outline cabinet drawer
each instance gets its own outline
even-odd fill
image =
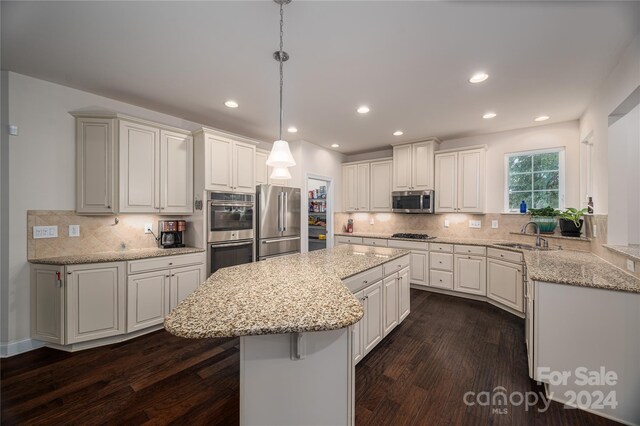
[[[483,246],[461,245],[455,245],[455,253],[473,255],[479,255],[483,256],[486,255],[486,248]]]
[[[388,242],[388,247],[399,248],[403,249],[428,251],[428,243],[424,242],[412,241],[397,240],[389,239]]]
[[[374,246],[378,246],[387,247],[387,241],[386,239],[374,238],[362,238],[362,243],[365,245]]]
[[[128,273],[133,274],[158,270],[185,266],[197,264],[201,264],[205,262],[205,253],[195,253],[190,254],[153,258],[128,262]]]
[[[337,245],[338,244],[363,244],[362,237],[344,236],[337,236],[335,237]]]
[[[379,266],[343,280],[344,285],[352,292],[354,293],[363,288],[369,285],[374,283],[379,280],[383,277],[383,266]]]
[[[522,254],[517,252],[507,250],[503,250],[492,248],[488,248],[487,253],[488,257],[511,262],[518,263],[522,263]]]
[[[453,289],[453,273],[451,272],[440,271],[434,270],[430,270],[430,279],[429,286],[447,289]]]
[[[385,277],[389,275],[399,271],[404,268],[409,266],[410,262],[410,257],[411,256],[407,255],[389,262],[384,264],[383,267],[384,275]]]
[[[430,252],[430,263],[431,269],[435,269],[453,272],[453,255],[448,253],[440,253]]]
[[[453,253],[453,245],[451,244],[434,243],[430,243],[430,250],[434,252]]]

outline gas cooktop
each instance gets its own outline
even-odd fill
[[[392,238],[412,239],[421,240],[428,240],[436,238],[437,237],[433,237],[426,234],[408,233],[397,233],[392,235]]]

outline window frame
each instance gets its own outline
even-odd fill
[[[504,213],[519,213],[519,208],[515,209],[509,209],[509,159],[514,156],[535,155],[550,153],[559,153],[559,187],[558,191],[559,203],[558,209],[563,210],[565,205],[565,147],[557,147],[553,148],[549,148],[534,150],[520,151],[505,153],[504,158]],[[529,209],[531,206],[527,206]]]

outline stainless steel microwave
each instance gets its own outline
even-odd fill
[[[434,191],[430,190],[426,191],[396,191],[392,192],[392,212],[411,213],[417,213],[430,214],[435,212],[435,198]]]

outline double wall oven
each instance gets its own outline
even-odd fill
[[[209,275],[221,268],[247,263],[254,262],[254,221],[255,195],[251,194],[228,193],[224,192],[211,192],[208,201],[208,231]]]

